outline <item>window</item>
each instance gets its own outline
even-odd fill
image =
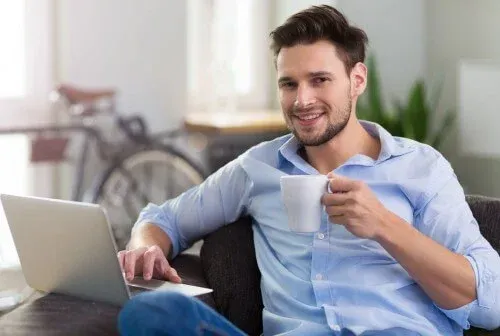
[[[0,76],[0,99],[5,98],[17,98],[26,95],[25,50],[25,2],[21,0],[17,1],[4,0],[0,0],[0,39],[2,46],[2,53],[0,53],[0,72],[3,76]]]
[[[2,53],[0,53],[0,89],[0,99],[20,98],[26,95],[25,66],[25,1],[18,1],[0,0],[0,41],[2,41]],[[27,167],[26,156],[27,150],[25,137],[21,135],[7,135],[0,138],[0,165],[1,169],[0,182],[0,191],[4,193],[25,194],[27,190],[26,185]],[[16,257],[11,236],[2,212],[0,219],[0,265],[16,263]],[[20,176],[20,179],[14,179],[13,176]]]
[[[190,110],[208,110],[212,109],[223,110],[266,108],[269,104],[269,85],[270,79],[268,50],[269,6],[266,0],[214,0],[210,1],[196,0],[190,0],[188,4],[188,87]]]
[[[54,8],[52,0],[0,0],[0,42],[1,46],[0,61],[0,128],[4,128],[32,123],[38,123],[47,122],[51,119],[49,105],[47,98],[53,83],[52,44],[53,33],[52,29]],[[28,158],[29,152],[29,139],[20,133],[11,135],[0,135],[0,193],[25,194],[38,194],[42,196],[49,194],[49,190],[42,190],[36,185],[51,185],[52,172],[46,167],[30,167]],[[18,264],[17,256],[7,223],[0,207],[0,267],[7,265]]]

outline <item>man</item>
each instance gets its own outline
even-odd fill
[[[144,209],[134,229],[129,249],[119,253],[120,261],[128,279],[137,274],[180,282],[180,278],[164,256],[174,257],[192,242],[245,214],[252,215],[256,254],[262,277],[264,335],[288,333],[294,335],[361,334],[430,335],[460,335],[470,324],[491,329],[500,327],[500,257],[481,235],[465,199],[464,193],[447,161],[431,147],[406,139],[393,137],[377,124],[357,121],[355,104],[367,85],[367,70],[364,62],[367,37],[363,31],[350,25],[339,11],[329,6],[318,6],[299,12],[271,33],[282,110],[292,134],[254,147],[209,177],[203,184],[160,206],[150,205]],[[186,335],[197,331],[223,335],[242,334],[235,326],[198,301],[169,293],[149,293],[131,300],[120,315],[120,331],[125,334],[156,332],[171,335]],[[331,193],[325,193],[322,199],[326,214],[317,234],[298,234],[290,231],[280,196],[279,177],[288,174],[329,174]]]

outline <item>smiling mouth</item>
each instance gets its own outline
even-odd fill
[[[317,113],[317,114],[299,115],[295,115],[295,117],[302,121],[308,121],[316,119],[320,117],[323,113]]]
[[[302,114],[296,114],[293,116],[297,121],[300,126],[305,127],[310,127],[315,125],[321,118],[324,114],[325,113],[317,113],[313,114],[306,114],[300,115]]]

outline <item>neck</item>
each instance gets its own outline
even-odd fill
[[[327,174],[340,166],[353,156],[358,154],[362,154],[370,157],[375,160],[379,156],[381,147],[380,140],[370,135],[359,122],[355,115],[352,115],[344,129],[328,142],[319,146],[305,146],[305,152],[307,161],[317,170],[322,174]]]

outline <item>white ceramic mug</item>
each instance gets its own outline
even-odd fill
[[[328,189],[328,178],[324,175],[287,175],[280,178],[280,183],[282,199],[285,207],[288,218],[288,223],[291,230],[297,232],[315,232],[319,230],[321,223],[321,219],[323,211],[323,206],[321,203],[321,198]]]

